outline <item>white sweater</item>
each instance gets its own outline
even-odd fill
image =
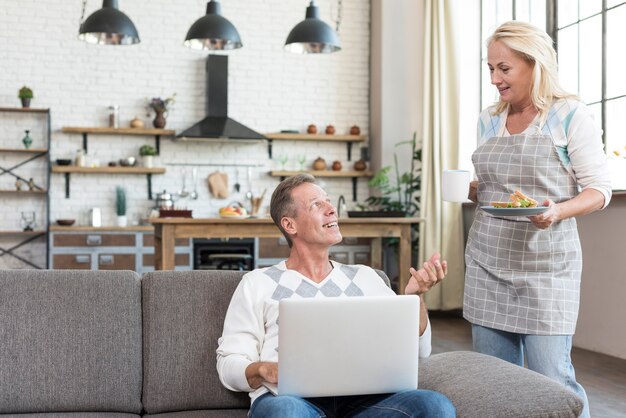
[[[274,266],[255,270],[245,274],[233,295],[225,319],[222,337],[218,340],[217,359],[217,368],[222,384],[230,390],[250,392],[251,402],[269,390],[263,386],[255,390],[250,387],[245,376],[245,370],[250,363],[262,361],[278,362],[278,305],[281,298],[310,298],[394,295],[392,291],[372,268],[362,265],[345,265],[332,261],[333,270],[322,282],[316,283],[296,271],[287,269],[284,261]],[[419,339],[419,357],[429,357],[431,350],[431,331],[429,323],[424,333]]]

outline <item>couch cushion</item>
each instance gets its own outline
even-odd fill
[[[128,271],[70,271],[0,270],[0,393],[0,413],[15,413],[101,411],[140,413],[141,409],[141,389],[142,383],[140,281],[136,273]]]
[[[7,418],[140,418],[141,416],[137,414],[118,413],[102,412],[91,413],[81,412],[69,412],[67,413],[45,413],[23,414],[0,414],[0,417]]]
[[[233,409],[211,410],[189,411],[167,413],[151,415],[144,415],[144,418],[247,418],[248,408],[245,409]]]
[[[216,368],[217,339],[221,336],[225,314],[233,293],[244,272],[215,270],[211,271],[168,272],[161,271],[145,274],[142,281],[144,349],[144,377],[143,404],[146,412],[150,414],[175,411],[218,409],[248,409],[250,402],[248,394],[229,391],[220,384]]]
[[[459,351],[434,355],[420,363],[419,378],[419,388],[424,389],[431,389],[445,394],[455,405],[458,418],[517,418],[540,417],[553,418],[578,417],[582,410],[582,401],[572,392],[565,387],[539,374],[504,361],[494,357],[472,352]]]

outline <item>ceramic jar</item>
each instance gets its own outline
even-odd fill
[[[317,129],[316,125],[312,124],[309,124],[307,128],[307,133],[310,134],[315,134],[317,133]]]
[[[350,128],[350,135],[360,135],[360,128],[356,125],[355,125]]]
[[[313,163],[313,169],[316,170],[325,170],[326,168],[326,163],[324,159],[320,157],[318,157]]]
[[[332,125],[328,125],[326,128],[325,133],[329,135],[334,135],[335,133],[335,127]]]
[[[335,171],[340,171],[342,169],[342,165],[340,161],[337,160],[333,162],[332,166],[332,170]]]
[[[363,159],[357,160],[354,165],[354,170],[359,171],[365,171],[367,167],[367,166],[366,162]]]

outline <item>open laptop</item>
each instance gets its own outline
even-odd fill
[[[416,389],[418,372],[419,296],[382,296],[378,297],[356,297],[312,299],[284,299],[279,302],[279,377],[278,386],[268,387],[274,394],[307,397],[339,396],[397,392],[406,389]]]

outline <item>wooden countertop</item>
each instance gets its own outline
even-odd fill
[[[152,218],[148,221],[153,224],[237,224],[273,224],[272,218],[267,217],[261,218]],[[388,217],[368,218],[364,217],[360,218],[342,218],[339,218],[339,224],[410,224],[423,222],[424,218],[410,217]]]
[[[108,226],[97,227],[85,226],[68,226],[50,225],[50,232],[154,232],[154,227],[150,225],[144,226],[132,226],[128,227]]]

